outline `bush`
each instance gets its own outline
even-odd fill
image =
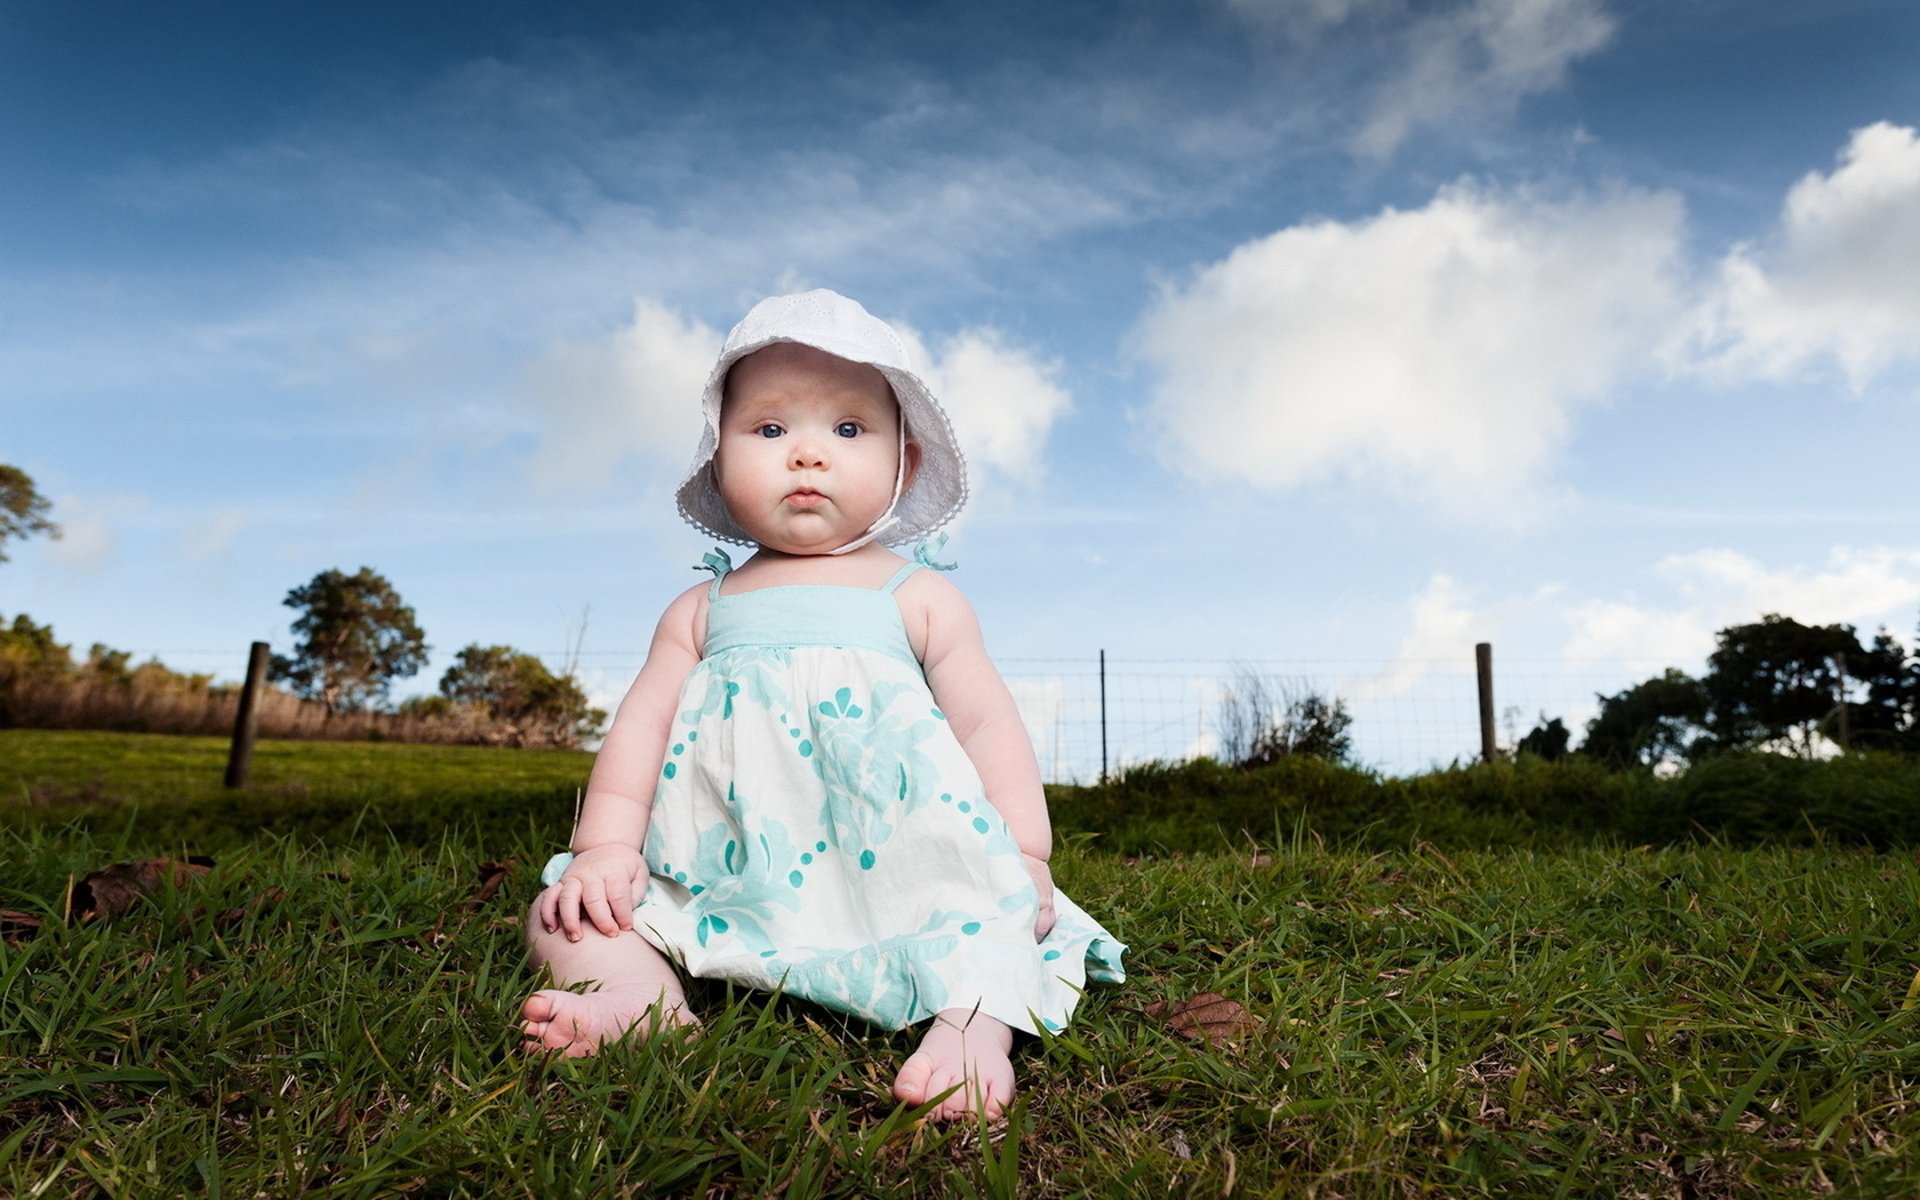
[[[1529,756],[1488,764],[1458,765],[1407,778],[1389,778],[1313,759],[1287,757],[1265,767],[1237,769],[1204,759],[1179,764],[1151,763],[1132,767],[1102,786],[1049,788],[1053,820],[1063,837],[1090,833],[1096,846],[1126,855],[1205,852],[1231,847],[1270,847],[1305,835],[1351,849],[1390,850],[1425,842],[1444,848],[1501,847],[1547,848],[1604,841],[1630,845],[1717,841],[1735,845],[1834,843],[1883,847],[1920,845],[1920,762],[1908,756],[1863,753],[1823,762],[1748,752],[1715,756],[1666,779],[1576,754],[1553,762]]]

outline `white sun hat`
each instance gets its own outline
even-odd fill
[[[921,449],[920,463],[911,484],[902,488],[905,464],[904,446],[892,504],[861,538],[833,552],[842,553],[875,540],[891,546],[923,538],[952,521],[965,503],[968,491],[964,458],[944,410],[911,365],[904,346],[892,328],[867,312],[860,304],[828,289],[762,299],[730,332],[702,393],[704,427],[693,463],[677,491],[678,511],[693,526],[722,541],[753,545],[753,539],[732,519],[717,491],[710,468],[716,450],[721,407],[727,373],[739,359],[775,343],[788,342],[808,346],[846,360],[876,367],[888,381],[901,409],[903,441],[910,437]]]

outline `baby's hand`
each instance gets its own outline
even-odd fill
[[[547,933],[561,927],[571,942],[582,937],[582,912],[599,932],[610,937],[633,927],[634,904],[644,897],[647,880],[646,861],[636,848],[622,844],[607,844],[582,851],[575,856],[558,883],[544,891],[538,901],[539,916]]]
[[[1038,895],[1039,902],[1035,930],[1036,941],[1043,940],[1055,924],[1054,891],[1049,865],[1046,860],[1023,853],[1022,859]]]

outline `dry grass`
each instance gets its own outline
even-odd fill
[[[238,685],[214,685],[202,677],[136,668],[127,678],[112,678],[81,670],[62,674],[11,670],[0,661],[0,727],[167,733],[223,736],[232,733],[239,701]],[[271,686],[262,693],[259,709],[259,737],[296,740],[366,740],[458,745],[483,745],[528,748],[574,748],[579,743],[564,730],[499,722],[477,706],[454,706],[438,714],[363,712],[339,713]]]

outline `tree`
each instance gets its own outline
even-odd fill
[[[1920,655],[1910,657],[1904,647],[1883,628],[1862,656],[1847,658],[1845,666],[1849,685],[1865,685],[1865,701],[1848,705],[1849,739],[1853,747],[1913,752],[1920,749]]]
[[[394,679],[414,675],[426,662],[428,647],[414,614],[384,577],[364,566],[351,577],[333,569],[317,574],[309,583],[291,590],[282,603],[300,613],[291,628],[301,638],[291,656],[274,655],[270,673],[274,679],[286,682],[299,696],[323,701],[333,712],[360,709],[384,699]]]
[[[1588,723],[1581,751],[1618,767],[1656,765],[1663,761],[1692,755],[1708,708],[1707,692],[1701,682],[1671,667],[1663,675],[1632,686],[1612,696],[1599,696],[1601,711]]]
[[[1560,718],[1547,719],[1542,712],[1541,723],[1519,740],[1516,746],[1516,754],[1527,755],[1547,761],[1554,761],[1568,757],[1571,733]]]
[[[1865,664],[1867,657],[1851,625],[1810,626],[1777,614],[1766,614],[1760,622],[1721,629],[1703,681],[1709,702],[1705,725],[1720,747],[1749,749],[1784,742],[1802,755],[1811,756],[1821,736],[1833,733],[1841,691],[1841,679],[1835,661],[1837,654]]]
[[[38,625],[26,614],[18,614],[10,625],[0,624],[0,680],[12,677],[63,675],[72,668],[71,647],[56,642],[52,625]]]
[[[486,646],[472,644],[462,649],[439,683],[440,694],[449,702],[483,707],[494,720],[518,726],[537,740],[576,745],[583,738],[598,735],[607,713],[592,707],[584,691],[570,675],[554,675],[538,657],[504,645]]]
[[[1266,765],[1286,756],[1313,757],[1336,763],[1350,762],[1352,740],[1347,732],[1353,719],[1340,698],[1328,699],[1305,685],[1278,684],[1245,667],[1225,691],[1216,718],[1221,760],[1236,766],[1251,767]]]
[[[30,476],[18,468],[0,463],[0,562],[6,562],[5,544],[10,539],[21,539],[43,533],[54,539],[60,538],[60,530],[46,515],[51,509],[50,501],[39,494]]]

